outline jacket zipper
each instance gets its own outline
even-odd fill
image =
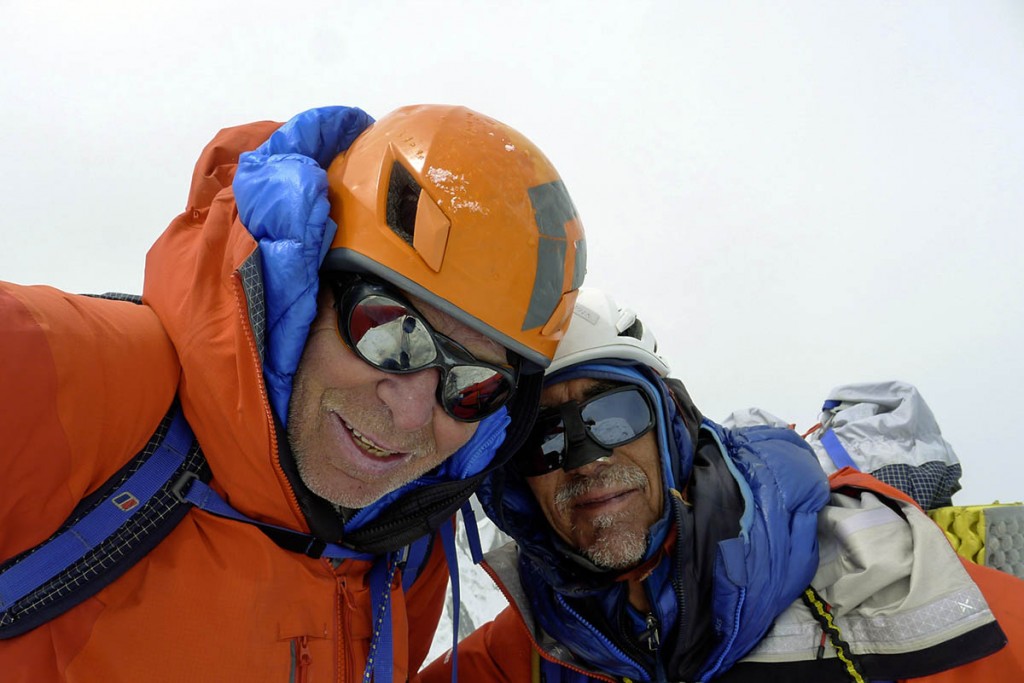
[[[672,579],[672,584],[676,592],[677,602],[680,611],[678,623],[685,623],[686,611],[687,606],[686,601],[686,597],[683,588],[681,574],[684,569],[684,562],[682,557],[682,553],[674,550],[673,555],[677,561]],[[682,543],[683,515],[682,509],[683,501],[673,496],[671,498],[676,525],[677,541],[677,548],[681,547]]]
[[[272,453],[274,453],[273,464],[276,473],[286,481],[288,480],[280,461],[277,429],[263,371],[263,360],[260,356],[255,336],[248,313],[249,302],[246,293],[242,275],[237,268],[232,274],[236,295],[235,302],[249,348],[257,370],[257,383],[262,399],[270,437]],[[296,494],[290,484],[284,487],[292,510],[297,514],[299,519],[306,519]]]
[[[645,667],[637,661],[632,658],[610,638],[603,633],[568,604],[560,593],[556,593],[555,596],[557,601],[583,626],[598,640],[605,644],[615,654],[627,663],[639,671],[648,671]]]
[[[655,667],[656,681],[661,682],[668,681],[659,651],[660,645],[659,623],[657,618],[652,612],[647,614],[645,621],[646,628],[642,636],[647,641],[647,647],[653,658]]]
[[[626,613],[629,608],[628,604],[624,604],[619,608],[618,634],[621,641],[619,644],[623,651],[630,651],[635,657],[637,661],[653,661],[653,681],[660,683],[667,681],[665,669],[660,656],[660,622],[653,610],[647,613],[644,619],[645,626],[643,631],[638,634],[624,623]],[[649,600],[651,600],[650,592],[645,585]],[[651,604],[657,604],[652,599]]]
[[[308,644],[308,637],[304,635],[292,640],[292,670],[289,683],[307,683],[312,659]]]
[[[510,606],[516,613],[520,621],[523,625],[532,644],[534,650],[541,658],[581,675],[586,678],[616,683],[616,679],[605,674],[587,670],[557,658],[543,648],[536,640],[532,631],[526,626],[527,622],[518,604],[504,585],[500,580],[495,570],[485,560],[478,565],[488,574],[496,586],[503,595]]]
[[[653,613],[648,613],[645,620],[646,629],[642,635],[643,639],[646,641],[648,650],[652,653],[657,653],[660,647],[659,623],[656,617]]]
[[[687,611],[688,606],[687,599],[683,586],[683,574],[685,567],[682,550],[683,521],[683,500],[673,494],[670,498],[674,516],[677,536],[677,543],[672,552],[676,562],[670,580],[676,595],[678,614],[676,623],[680,625],[680,631],[687,623],[688,616]],[[681,632],[678,640],[682,640]]]
[[[349,680],[353,666],[352,657],[352,647],[346,646],[348,635],[351,631],[349,617],[350,612],[347,608],[348,597],[347,590],[347,579],[343,575],[336,578],[337,592],[336,598],[337,622],[335,636],[336,669],[339,682]]]

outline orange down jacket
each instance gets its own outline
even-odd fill
[[[301,531],[309,531],[278,458],[278,442],[239,270],[257,246],[238,218],[230,185],[239,153],[259,146],[280,124],[267,122],[221,131],[197,163],[187,207],[148,253],[143,305],[72,295],[50,288],[0,284],[0,468],[6,485],[0,500],[0,562],[45,540],[79,503],[147,443],[176,394],[215,474],[211,484],[236,510],[261,521]],[[162,681],[231,681],[287,683],[291,681],[356,681],[362,678],[371,632],[368,562],[347,559],[338,565],[282,550],[256,527],[193,509],[168,537],[117,580],[86,601],[31,632],[0,642],[0,681]],[[392,586],[395,681],[415,673],[426,655],[443,605],[447,572],[439,543],[408,594],[402,594],[399,572]]]

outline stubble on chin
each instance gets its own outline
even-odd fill
[[[580,549],[581,553],[597,566],[605,569],[622,570],[632,568],[641,562],[648,548],[649,536],[647,530],[637,528],[635,524],[622,519],[621,513],[596,516],[592,521],[595,540],[587,547]]]
[[[624,511],[597,515],[585,523],[591,527],[582,531],[574,522],[570,527],[573,536],[583,531],[594,538],[588,545],[577,550],[600,568],[615,570],[627,569],[639,564],[647,550],[649,537],[648,530],[639,528],[630,518],[631,511]],[[619,464],[599,470],[591,476],[575,477],[558,488],[555,493],[554,501],[559,513],[572,520],[574,500],[594,490],[619,485],[624,485],[646,491],[650,483],[642,469],[633,465]]]

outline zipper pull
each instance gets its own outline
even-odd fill
[[[657,652],[660,647],[660,636],[658,626],[658,621],[652,612],[647,614],[645,621],[646,625],[646,629],[641,635],[641,639],[646,641],[648,650],[652,652]]]
[[[295,675],[293,680],[297,683],[304,683],[308,680],[309,668],[312,662],[312,657],[308,645],[308,636],[302,636],[297,639],[298,648],[295,667]]]

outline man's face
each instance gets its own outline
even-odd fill
[[[550,525],[563,540],[599,566],[611,569],[625,569],[637,565],[646,551],[649,528],[662,516],[663,496],[660,459],[654,429],[638,439],[614,449],[611,457],[593,462],[568,472],[559,469],[543,475],[526,479]],[[593,379],[583,378],[552,385],[544,390],[540,404],[545,407],[556,407],[570,400],[582,401],[608,388]]]
[[[295,376],[289,407],[288,437],[302,480],[314,493],[335,504],[349,508],[362,508],[439,465],[467,442],[475,432],[477,424],[456,421],[446,413],[435,398],[440,371],[434,368],[408,374],[388,374],[361,360],[343,343],[337,328],[337,314],[330,291],[320,291],[317,316],[313,323]],[[458,342],[478,359],[500,364],[507,363],[504,348],[419,299],[408,297],[419,312],[436,331]]]

